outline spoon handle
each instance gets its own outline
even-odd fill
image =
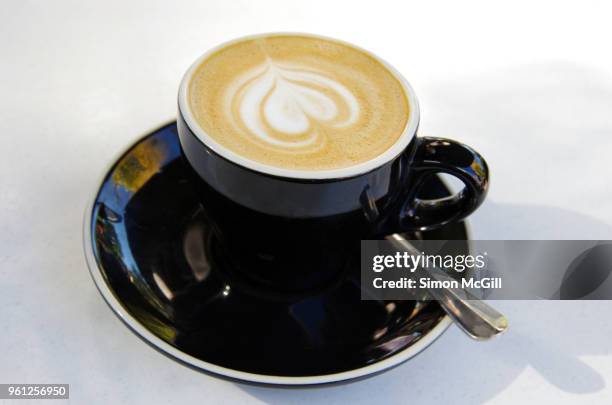
[[[427,290],[439,303],[445,311],[458,326],[470,337],[476,340],[487,340],[505,331],[508,327],[508,319],[502,314],[483,301],[478,299],[468,292],[459,288],[433,288]],[[396,249],[400,249],[407,252],[412,255],[419,255],[421,252],[417,249],[407,240],[398,234],[393,234],[386,237],[385,239],[391,242]],[[438,268],[428,268],[429,275],[434,279],[440,281],[455,280],[444,271]]]

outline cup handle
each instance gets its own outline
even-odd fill
[[[431,230],[442,226],[448,223],[458,221],[468,216],[478,208],[485,198],[489,183],[489,169],[483,157],[469,146],[448,139],[431,137],[418,137],[411,163],[411,175],[408,180],[410,184],[408,194],[404,199],[403,205],[400,210],[399,219],[400,228],[406,231]],[[447,173],[461,180],[465,186],[461,191],[451,196],[435,199],[422,199],[417,197],[419,191],[429,177],[438,173]]]

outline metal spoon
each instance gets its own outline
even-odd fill
[[[428,291],[440,304],[445,311],[458,326],[470,337],[476,340],[487,340],[504,332],[508,327],[508,321],[505,316],[487,304],[462,289],[454,288],[442,288],[438,289],[428,289]],[[405,251],[412,255],[419,255],[422,253],[417,249],[407,240],[398,234],[393,234],[384,238],[391,242],[394,248]],[[441,281],[450,280],[454,280],[443,269],[428,267],[428,273],[433,279]]]

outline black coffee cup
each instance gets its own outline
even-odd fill
[[[411,110],[404,132],[392,147],[372,160],[349,168],[321,171],[294,170],[278,168],[247,159],[220,145],[199,126],[190,109],[188,99],[188,85],[197,65],[225,44],[204,54],[184,76],[179,92],[178,131],[183,152],[193,171],[206,214],[214,227],[217,242],[231,261],[231,268],[242,269],[252,280],[275,287],[311,288],[327,281],[346,267],[352,252],[359,251],[359,240],[380,238],[390,233],[433,229],[467,217],[483,202],[488,188],[488,168],[484,159],[470,147],[449,139],[416,136],[420,116],[417,100],[411,87],[399,73],[384,61],[377,59],[392,72],[403,85]],[[459,193],[446,198],[427,200],[418,198],[419,191],[428,178],[439,173],[451,174],[466,185]]]

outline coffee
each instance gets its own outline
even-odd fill
[[[410,113],[410,108],[404,88],[397,77],[381,62],[367,53],[349,45],[332,40],[309,36],[280,34],[256,37],[233,42],[212,53],[197,66],[189,83],[188,102],[194,118],[206,133],[219,144],[245,158],[275,167],[303,170],[323,170],[345,168],[371,160],[389,149],[403,133]]]

